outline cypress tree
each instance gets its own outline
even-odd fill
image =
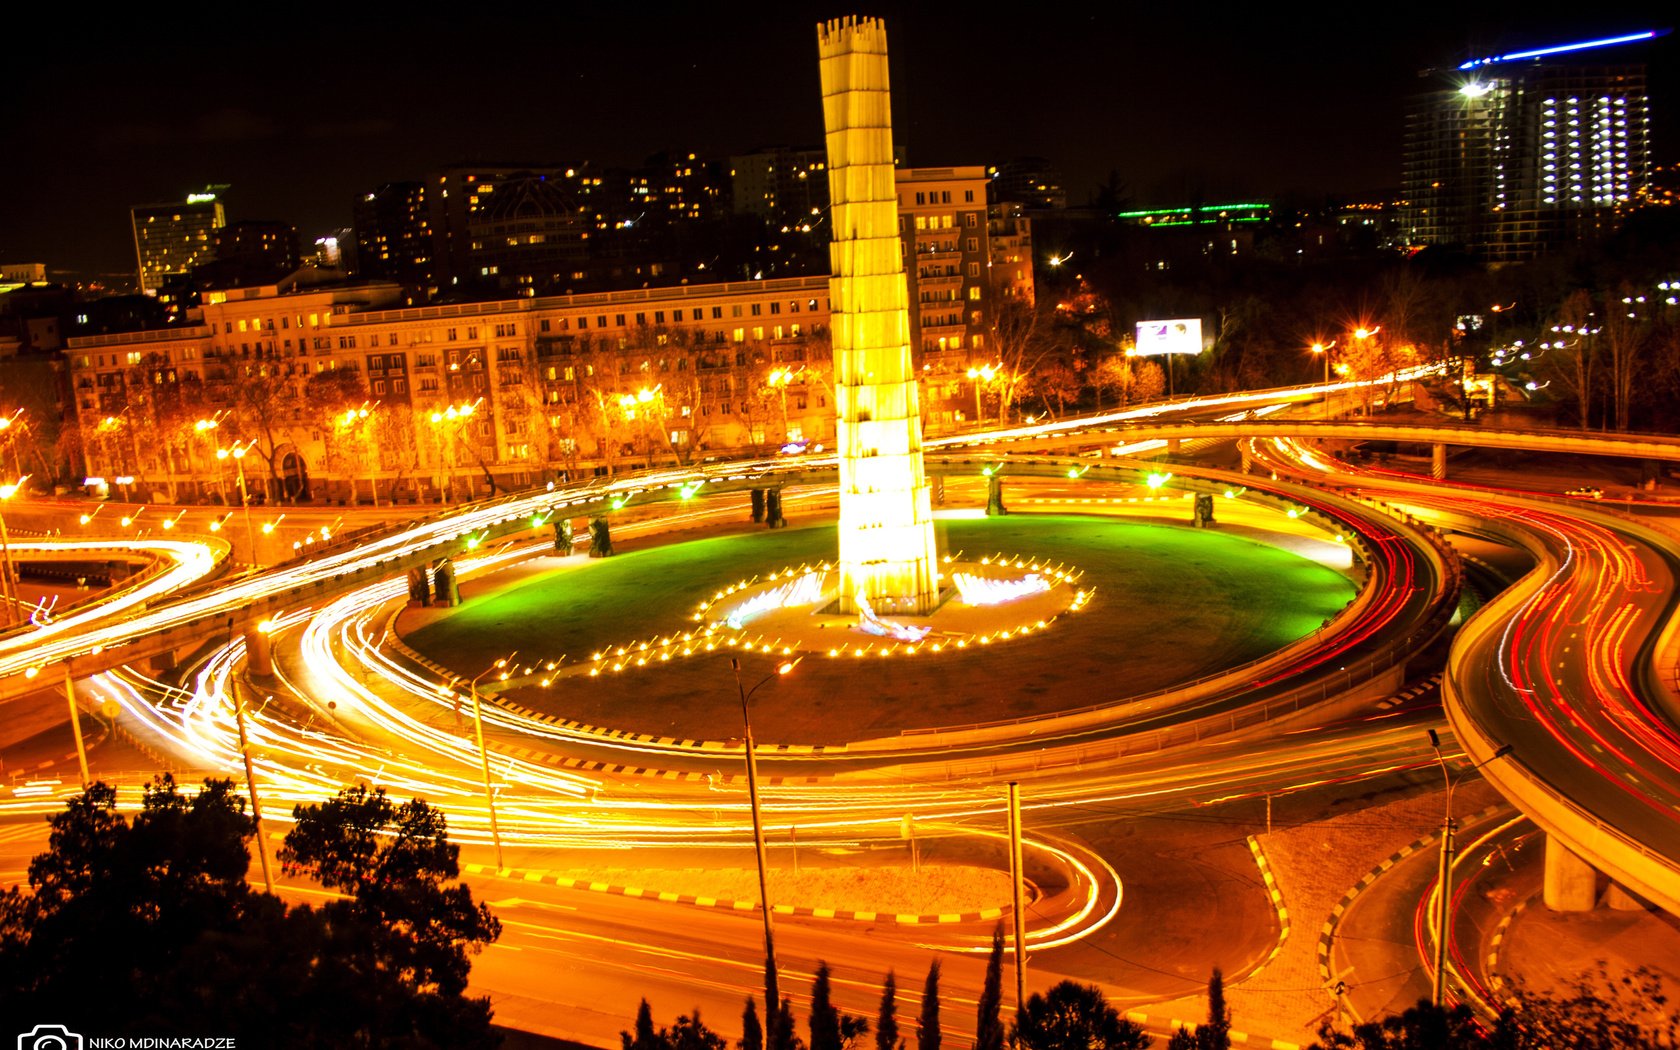
[[[838,1012],[831,1002],[830,971],[826,962],[819,962],[812,988],[810,1011],[808,1018],[810,1037],[809,1050],[841,1050],[840,1018]]]
[[[917,1043],[918,1050],[941,1050],[941,1034],[939,1014],[939,992],[940,962],[936,957],[931,964],[925,981],[920,1013],[918,1018]]]
[[[903,1041],[899,1038],[896,1016],[896,984],[894,972],[890,968],[883,982],[883,990],[875,1028],[876,1036],[875,1040],[876,1050],[903,1050]]]
[[[976,1050],[1002,1050],[1004,1043],[1004,1029],[1001,1021],[1003,928],[1001,919],[994,930],[992,948],[988,961],[983,989],[978,1002],[978,1012],[976,1032]]]
[[[746,999],[742,1017],[742,1037],[738,1044],[738,1050],[764,1050],[764,1033],[759,1019],[755,1000],[749,995]]]

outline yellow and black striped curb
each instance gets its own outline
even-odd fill
[[[1268,955],[1248,976],[1257,974],[1272,962],[1282,950],[1288,938],[1291,929],[1289,913],[1282,896],[1281,891],[1258,839],[1252,835],[1247,837],[1247,841],[1263,880],[1269,897],[1276,912],[1280,928],[1280,933],[1274,946]]]
[[[1387,698],[1376,705],[1379,710],[1386,710],[1400,706],[1414,699],[1438,688],[1441,675],[1438,671],[1422,681]]]
[[[1326,988],[1331,988],[1335,982],[1330,963],[1330,952],[1339,923],[1356,898],[1368,889],[1380,877],[1401,861],[1438,841],[1440,832],[1431,832],[1390,855],[1373,868],[1350,889],[1334,907],[1321,928],[1317,950],[1321,978]],[[1466,826],[1486,820],[1507,807],[1505,803],[1494,803],[1461,822]]]
[[[1127,1011],[1124,1015],[1126,1019],[1147,1029],[1170,1034],[1182,1029],[1194,1033],[1202,1025],[1177,1018],[1163,1019],[1135,1011]],[[1299,1044],[1234,1030],[1227,1030],[1227,1035],[1231,1044],[1253,1047],[1257,1050],[1302,1050]]]
[[[1541,898],[1538,892],[1521,902],[1499,922],[1490,940],[1486,965],[1492,991],[1497,995],[1504,995],[1506,982],[1497,970],[1505,939],[1512,924],[1533,902]],[[1507,997],[1504,1005],[1517,1006],[1517,1000],[1513,997]]]
[[[501,878],[521,882],[553,885],[557,887],[734,911],[758,911],[760,906],[757,902],[660,891],[625,885],[568,878],[544,869],[498,869],[490,865],[470,863],[462,866],[464,871],[476,875]],[[818,908],[787,905],[772,905],[772,915],[866,922],[883,922],[904,925],[931,925],[994,922],[1010,912],[1009,908],[988,908],[976,912],[921,914]]]

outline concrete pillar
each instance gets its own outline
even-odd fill
[[[1166,450],[1168,454],[1176,454],[1180,452],[1182,444],[1182,439],[1174,437],[1167,439],[1166,446]]]
[[[177,664],[176,656],[173,651],[166,651],[154,655],[150,658],[149,662],[153,671],[160,675],[166,674],[176,668]]]
[[[1253,463],[1248,444],[1244,442],[1239,445],[1240,450],[1241,472],[1245,474],[1252,473]]]
[[[1641,897],[1617,883],[1611,880],[1605,895],[1603,904],[1612,910],[1642,911],[1651,909],[1651,905]]]
[[[1432,450],[1431,477],[1435,479],[1445,479],[1447,475],[1447,465],[1446,446],[1442,444],[1433,444]]]
[[[260,677],[272,677],[274,673],[271,642],[268,634],[258,625],[250,625],[245,628],[244,635],[248,670],[250,674]]]
[[[1565,912],[1594,910],[1597,897],[1597,873],[1595,869],[1552,835],[1546,836],[1543,901],[1550,910]]]
[[[1001,477],[995,473],[987,476],[987,503],[985,512],[987,516],[1003,516],[1009,513],[1003,500]]]

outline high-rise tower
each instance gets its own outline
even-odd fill
[[[1415,245],[1458,243],[1493,263],[1520,260],[1613,227],[1650,184],[1650,165],[1646,134],[1649,121],[1645,67],[1635,59],[1607,60],[1602,49],[1625,50],[1662,34],[1654,31],[1474,59],[1447,72],[1448,86],[1417,98],[1408,122],[1404,172],[1408,234]]]
[[[928,483],[924,474],[918,388],[909,341],[906,283],[898,227],[885,27],[879,20],[850,18],[819,25],[818,33],[831,205],[831,324],[834,364],[840,485],[839,550],[841,611],[858,612],[860,595],[879,613],[929,614],[937,602],[937,556]]]
[[[136,253],[139,290],[147,294],[155,294],[170,276],[190,273],[194,266],[210,262],[214,257],[214,232],[225,225],[225,213],[216,193],[226,186],[210,186],[205,192],[190,194],[185,202],[134,206],[130,212]]]

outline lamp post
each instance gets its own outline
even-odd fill
[[[1432,992],[1433,1003],[1437,1006],[1443,1005],[1446,986],[1446,967],[1452,872],[1451,863],[1455,851],[1454,836],[1456,825],[1452,812],[1453,793],[1456,787],[1441,751],[1439,735],[1431,728],[1428,735],[1435,756],[1442,769],[1446,790],[1445,813],[1443,822],[1438,877],[1438,900],[1435,916],[1435,931],[1434,976]],[[1474,764],[1465,772],[1473,772],[1510,753],[1513,749],[1512,744],[1501,745],[1488,759]]]
[[[216,473],[217,489],[225,506],[226,501],[225,479],[220,466],[216,439],[213,432],[218,428],[220,419],[224,413],[219,412],[210,418],[197,420],[194,424],[195,431],[203,435],[211,452]]]
[[[748,690],[743,687],[739,659],[731,657],[731,664],[740,697],[744,732],[744,745],[757,870],[761,901],[766,958],[766,1026],[771,1029],[777,1023],[780,1007],[779,981],[776,968],[771,904],[768,895],[766,865],[766,850],[757,782],[755,745],[750,722],[749,701],[759,688],[771,681],[791,672],[803,657],[783,663]]]
[[[359,424],[366,424],[372,411],[378,407],[377,401],[370,407],[366,402],[358,409],[349,409],[337,420],[339,429],[343,431],[350,431]],[[370,492],[374,508],[379,506],[379,499],[377,489],[377,474],[379,467],[378,447],[376,441],[371,441],[373,455],[370,467]],[[350,496],[350,503],[355,506],[356,500],[354,471],[349,476]],[[364,433],[363,440],[367,439],[368,435]]]
[[[478,684],[486,675],[506,667],[515,655],[517,651],[499,659],[470,681],[470,692],[475,723],[476,743],[480,753],[482,773],[490,825],[495,851],[498,870],[505,868],[493,793],[491,785],[489,760],[485,741]]]
[[[0,583],[3,583],[3,593],[7,608],[7,623],[15,622],[21,618],[18,602],[15,571],[10,552],[9,539],[4,520],[4,515],[0,512]],[[0,485],[0,503],[7,502],[20,490],[29,475],[25,475],[16,482]]]
[[[253,566],[258,564],[256,540],[250,509],[250,502],[242,462],[245,456],[255,443],[255,439],[243,445],[237,445],[231,449],[218,448],[215,455],[219,461],[232,457],[236,464],[238,485],[241,499],[248,540],[250,561]]]
[[[14,473],[21,473],[21,465],[18,447],[21,436],[15,436],[11,435],[11,429],[23,415],[25,410],[19,407],[9,415],[0,416],[0,435],[12,437],[11,446]],[[27,424],[20,424],[20,429],[27,429]]]
[[[658,410],[648,407],[661,395],[662,383],[652,388],[643,387],[634,394],[626,394],[619,397],[618,402],[625,415],[626,419],[634,421],[640,418],[644,439],[647,443],[647,466],[650,470],[654,465],[653,442],[648,432],[648,423]]]
[[[997,374],[997,368],[989,364],[981,366],[968,368],[966,375],[973,381],[975,398],[975,421],[977,426],[983,424],[982,392],[984,384],[989,383]]]
[[[774,370],[767,376],[767,384],[779,393],[780,399],[780,409],[782,428],[782,442],[785,446],[790,440],[788,412],[787,407],[787,387],[795,374],[785,366]]]
[[[1323,362],[1324,374],[1323,384],[1325,388],[1323,398],[1323,410],[1326,420],[1330,417],[1329,391],[1330,379],[1330,356],[1329,351],[1335,347],[1336,343],[1333,339],[1330,343],[1316,342],[1310,348],[1312,353],[1321,357]]]
[[[453,500],[454,476],[454,439],[458,439],[458,433],[452,429],[446,436],[442,431],[445,423],[453,424],[471,417],[476,409],[478,402],[447,406],[444,410],[433,412],[430,417],[435,432],[439,434],[439,463],[443,479],[440,489],[447,487],[446,501]]]

